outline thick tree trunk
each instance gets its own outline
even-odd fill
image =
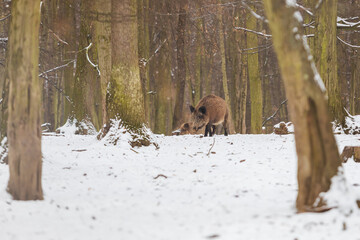
[[[333,119],[343,126],[345,123],[345,117],[340,94],[340,86],[338,78],[337,65],[337,30],[336,26],[337,18],[337,0],[325,0],[319,5],[319,9],[315,11],[315,28],[314,51],[314,57],[317,69],[326,86],[328,98],[328,102],[330,113]]]
[[[138,47],[137,14],[137,4],[136,0],[130,0],[122,1],[112,0],[111,15],[111,22],[112,70],[106,102],[107,104],[107,115],[109,119],[113,119],[117,117],[121,118],[126,124],[136,128],[140,128],[144,122],[145,118],[144,111],[144,100],[142,92],[138,59]]]
[[[186,78],[186,73],[185,50],[185,39],[186,21],[187,17],[186,13],[188,6],[188,0],[182,0],[179,4],[179,13],[177,31],[176,50],[177,48],[177,67],[176,90],[175,107],[174,111],[172,128],[174,129],[180,125],[182,121],[184,121],[183,115],[184,103],[184,97]]]
[[[325,203],[322,201],[316,202],[321,192],[325,192],[329,190],[332,177],[336,175],[341,164],[337,147],[332,131],[325,94],[325,88],[321,79],[315,68],[306,39],[302,33],[302,25],[300,13],[295,11],[295,6],[287,4],[290,1],[282,0],[264,0],[265,9],[273,36],[274,46],[276,50],[281,71],[285,84],[291,116],[295,129],[296,148],[298,157],[298,195],[296,205],[299,212],[310,211],[315,211]]]
[[[40,8],[40,0],[12,0],[12,17],[10,29],[9,72],[10,85],[9,106],[8,136],[9,144],[9,159],[10,177],[8,185],[8,192],[17,200],[38,200],[43,199],[42,184],[41,185],[42,166],[40,117],[41,95],[38,74],[39,40]]]

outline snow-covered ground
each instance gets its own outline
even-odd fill
[[[166,240],[181,239],[187,240],[192,239],[287,239],[327,239],[360,239],[360,211],[356,209],[351,215],[346,215],[338,208],[325,213],[296,214],[295,203],[297,192],[296,170],[297,162],[293,135],[282,136],[274,135],[247,135],[215,136],[215,138],[202,138],[198,136],[154,136],[160,147],[157,151],[154,146],[137,148],[133,152],[128,145],[120,142],[119,146],[112,146],[96,140],[94,136],[43,136],[43,185],[45,201],[14,202],[5,190],[8,179],[8,166],[0,164],[0,240],[7,240],[94,239],[109,240],[162,239]],[[360,194],[360,164],[350,160],[343,166],[351,193]],[[359,136],[337,135],[340,151],[346,145],[360,145]]]

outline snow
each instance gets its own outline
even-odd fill
[[[289,7],[296,7],[296,0],[286,0],[286,5]]]
[[[294,14],[295,19],[297,19],[297,21],[301,22],[299,23],[303,22],[303,19],[301,13],[299,11],[295,11]]]
[[[321,90],[322,92],[326,92],[326,88],[323,81],[322,80],[320,74],[318,72],[312,57],[310,48],[307,42],[307,40],[306,36],[303,36],[303,45],[306,51],[308,56],[308,60],[310,61],[311,67],[313,71],[314,75],[314,79],[317,84]]]
[[[68,134],[62,135],[49,134],[43,137],[43,187],[45,200],[24,202],[12,200],[5,190],[9,176],[7,165],[0,164],[0,240],[21,239],[33,240],[50,239],[108,239],[235,239],[359,239],[360,211],[356,208],[346,213],[340,207],[324,213],[312,213],[296,214],[295,205],[297,190],[297,162],[293,135],[242,135],[218,136],[207,138],[196,135],[174,136],[153,135],[160,148],[158,149],[152,146],[132,149],[126,144],[116,146],[96,140],[96,136],[85,136]],[[343,167],[350,195],[359,196],[359,178],[360,164],[350,160]],[[336,135],[340,150],[346,145],[359,145],[359,137],[351,135]],[[333,204],[339,204],[332,199],[339,199],[338,184],[334,184],[327,199]],[[334,177],[333,182],[340,182]]]

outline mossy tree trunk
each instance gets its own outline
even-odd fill
[[[145,118],[144,111],[144,100],[142,92],[138,59],[137,2],[136,0],[131,0],[121,1],[112,0],[111,4],[111,39],[112,53],[111,57],[112,63],[112,69],[108,92],[106,99],[107,115],[108,119],[120,118],[128,125],[136,128],[140,128],[144,122]]]
[[[296,205],[299,212],[310,211],[316,211],[324,205],[323,201],[316,202],[321,192],[327,192],[330,187],[332,177],[338,173],[338,168],[341,164],[337,147],[330,122],[331,119],[328,110],[325,93],[325,88],[317,72],[311,56],[310,49],[302,32],[302,23],[299,18],[300,13],[295,11],[295,6],[288,5],[286,0],[264,0],[265,8],[273,38],[273,42],[277,55],[289,102],[289,107],[291,116],[295,129],[296,148],[298,157],[298,193]]]
[[[43,195],[41,179],[42,171],[41,136],[40,122],[41,94],[38,74],[39,42],[40,6],[40,0],[12,0],[12,16],[10,30],[9,67],[8,71],[10,80],[9,103],[8,137],[9,145],[9,160],[10,178],[8,184],[8,192],[12,195],[15,200],[39,200],[43,199]]]
[[[340,84],[338,79],[337,62],[337,11],[337,0],[325,0],[320,4],[318,9],[314,10],[315,14],[314,57],[317,69],[326,86],[328,98],[328,102],[330,113],[333,119],[343,126],[345,123],[345,117],[340,94]]]
[[[188,6],[188,0],[183,0],[179,2],[179,13],[177,29],[177,37],[176,41],[177,57],[176,56],[177,63],[177,67],[176,90],[175,107],[174,111],[172,128],[174,129],[179,126],[184,120],[183,116],[184,104],[184,98],[186,78],[185,43],[186,23],[187,17],[186,13]]]
[[[251,133],[256,134],[261,133],[262,129],[262,113],[263,109],[262,90],[260,74],[258,54],[256,50],[258,46],[258,38],[256,34],[251,33],[247,33],[247,49],[256,49],[248,55],[248,74],[250,86],[251,115]],[[257,31],[258,27],[257,26],[257,20],[252,14],[248,13],[247,16],[247,23],[246,21],[247,28],[252,30]]]

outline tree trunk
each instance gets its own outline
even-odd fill
[[[331,182],[331,178],[337,174],[338,168],[341,164],[335,139],[332,132],[325,94],[325,88],[321,79],[317,72],[311,56],[310,49],[302,32],[302,27],[301,16],[299,12],[295,12],[295,6],[288,5],[286,0],[264,0],[265,9],[269,20],[269,24],[273,35],[273,42],[277,55],[282,75],[285,83],[286,93],[289,100],[289,107],[292,119],[295,129],[296,148],[298,157],[298,193],[296,205],[299,212],[310,211],[316,211],[325,204],[323,201],[316,202],[321,192],[325,192],[329,190]]]
[[[39,42],[40,6],[40,0],[12,0],[12,18],[10,28],[9,71],[10,86],[9,105],[8,137],[9,143],[9,159],[10,177],[7,190],[12,195],[15,200],[39,200],[43,199],[42,185],[41,182],[42,166],[40,116],[41,98],[40,85],[38,75]]]
[[[137,14],[137,4],[136,0],[131,0],[121,1],[112,0],[111,15],[111,22],[112,70],[106,102],[107,104],[107,115],[110,120],[119,117],[125,123],[136,128],[140,128],[144,122],[145,118],[144,111],[144,99],[142,93],[139,67],[138,60],[138,47]]]
[[[224,93],[224,97],[229,109],[229,120],[230,122],[228,131],[233,134],[234,130],[233,121],[231,107],[231,103],[229,93],[228,84],[228,80],[226,64],[225,40],[225,36],[223,22],[222,15],[223,17],[223,11],[221,11],[221,7],[220,6],[217,14],[217,18],[219,26],[219,32],[218,30],[219,38],[220,51],[221,59],[221,65],[222,81],[222,85]]]
[[[93,123],[96,129],[100,128],[102,119],[101,116],[101,91],[97,91],[97,89],[101,89],[99,78],[99,74],[96,68],[92,64],[97,57],[95,31],[93,22],[90,18],[90,13],[94,7],[90,1],[83,1],[81,7],[81,17],[79,47],[79,52],[77,55],[76,69],[75,78],[73,86],[72,98],[74,103],[73,114],[78,121],[89,120]],[[88,50],[84,49],[88,47]]]
[[[258,46],[258,38],[256,34],[251,33],[247,33],[247,49],[254,49],[253,52],[248,54],[248,70],[250,86],[251,115],[251,133],[255,134],[257,133],[261,133],[262,129],[262,113],[263,109],[262,104],[263,100],[262,99],[262,89],[260,75],[258,54],[256,49]],[[249,13],[247,15],[247,28],[252,30],[257,31],[257,19]]]
[[[337,0],[325,0],[319,5],[319,9],[315,10],[315,28],[314,51],[314,57],[316,65],[320,75],[324,82],[327,90],[329,110],[333,119],[343,126],[345,123],[345,117],[340,94],[340,86],[338,78],[337,65],[337,29],[336,25],[337,19]]]
[[[149,25],[151,24],[149,21],[149,0],[137,0],[138,6],[138,25],[139,53],[139,57],[140,61],[139,65],[140,71],[140,76],[141,80],[144,99],[145,120],[149,127],[151,122],[150,113],[150,82],[149,67],[148,63],[150,56],[150,44]]]
[[[186,73],[185,50],[185,38],[186,22],[187,16],[186,12],[188,7],[188,0],[180,1],[178,22],[177,31],[176,50],[177,48],[177,65],[176,92],[175,107],[174,111],[172,128],[174,129],[180,125],[182,121],[184,121],[183,115],[184,103],[184,97],[186,78]]]
[[[111,76],[111,0],[99,0],[95,2],[96,6],[96,23],[95,27],[96,35],[96,42],[98,57],[98,61],[100,72],[101,72],[100,77],[101,94],[102,122],[103,126],[108,120],[106,110],[106,98],[107,86],[110,80]]]

